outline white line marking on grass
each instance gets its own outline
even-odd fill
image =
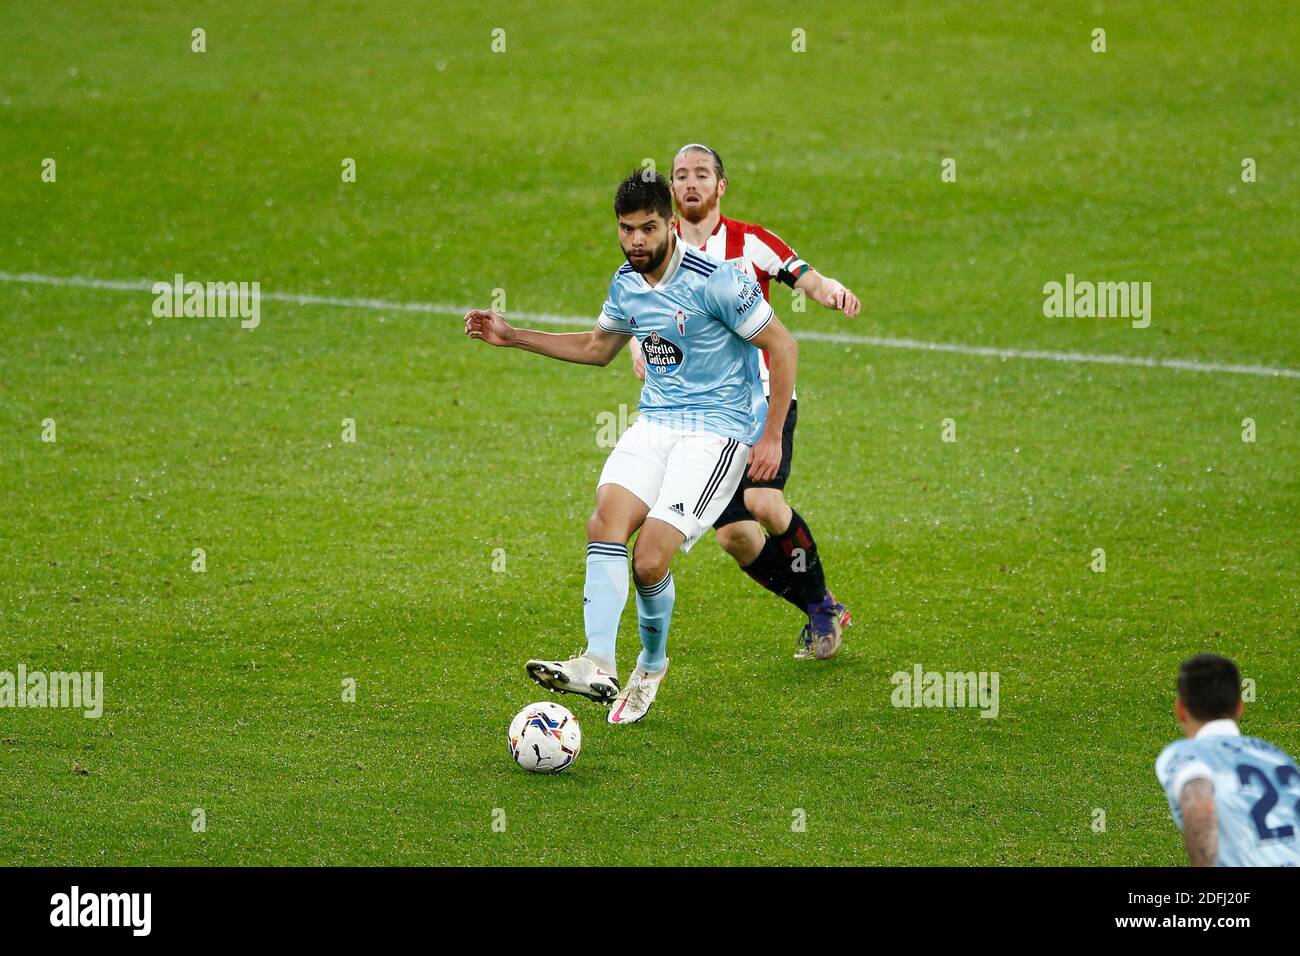
[[[1300,379],[1300,369],[1113,354],[1014,349],[809,330],[794,331],[796,339],[804,340],[1006,359],[1041,360],[1072,364],[1097,364],[1168,369],[1197,372],[1250,375],[1267,377]],[[382,299],[326,296],[313,294],[261,292],[262,299],[308,305],[459,316],[470,310],[467,306],[417,302],[396,302]],[[145,280],[112,280],[70,276],[0,272],[0,283],[33,284],[130,292],[151,292],[153,283]],[[511,318],[551,325],[585,327],[594,326],[595,316],[586,317],[512,311]]]

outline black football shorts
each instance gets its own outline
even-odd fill
[[[755,482],[750,479],[747,470],[732,498],[713,525],[715,529],[734,522],[756,520],[744,505],[744,491],[748,488],[771,488],[784,489],[791,469],[794,436],[797,420],[797,400],[792,402],[786,418],[782,435],[782,459],[776,475],[771,480]]]

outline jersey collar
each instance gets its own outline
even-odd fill
[[[1198,738],[1216,736],[1240,736],[1241,732],[1235,720],[1224,718],[1209,721],[1202,725],[1195,735]]]

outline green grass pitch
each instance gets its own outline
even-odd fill
[[[528,3],[12,4],[0,34],[0,491],[0,669],[103,671],[104,716],[49,709],[0,709],[0,864],[1181,864],[1182,848],[1151,768],[1170,739],[1175,667],[1199,649],[1232,655],[1257,688],[1243,728],[1298,751],[1299,378],[979,356],[807,339],[801,348],[799,431],[789,497],[817,534],[831,585],[856,614],[839,659],[805,666],[790,659],[800,618],[738,573],[709,537],[678,561],[671,673],[647,722],[615,732],[596,705],[567,696],[586,733],[573,771],[551,778],[524,774],[509,761],[504,731],[515,710],[546,695],[524,678],[524,659],[579,650],[585,524],[605,450],[596,443],[598,416],[637,401],[627,356],[594,370],[468,343],[456,314],[264,301],[257,330],[220,318],[153,319],[150,293],[15,281],[20,273],[113,280],[259,281],[263,291],[478,306],[505,289],[508,311],[595,317],[620,256],[610,206],[616,181],[647,156],[667,165],[677,144],[702,139],[722,151],[732,184],[723,211],[773,227],[816,267],[860,292],[861,318],[795,311],[779,286],[772,303],[795,331],[1300,369],[1295,290],[1300,17],[1293,3],[1120,4],[747,3],[715,10]],[[1043,317],[1043,283],[1077,278],[1152,282],[1152,323]],[[891,673],[923,668],[1000,673],[1000,713],[891,707]],[[619,653],[624,677],[638,645],[630,601]]]

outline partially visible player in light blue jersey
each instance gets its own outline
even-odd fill
[[[1230,659],[1203,653],[1186,661],[1180,669],[1175,715],[1188,738],[1168,745],[1156,760],[1156,774],[1166,794],[1173,818],[1182,832],[1190,863],[1195,866],[1300,866],[1300,768],[1287,752],[1261,738],[1242,736],[1237,722],[1243,711],[1238,668]]]
[[[628,263],[616,272],[598,322],[605,331],[634,336],[642,346],[647,372],[639,404],[641,414],[651,422],[678,430],[712,432],[752,446],[761,434],[768,406],[762,385],[758,350],[749,343],[775,315],[756,280],[732,264],[715,262],[678,241],[663,276],[654,287]]]

